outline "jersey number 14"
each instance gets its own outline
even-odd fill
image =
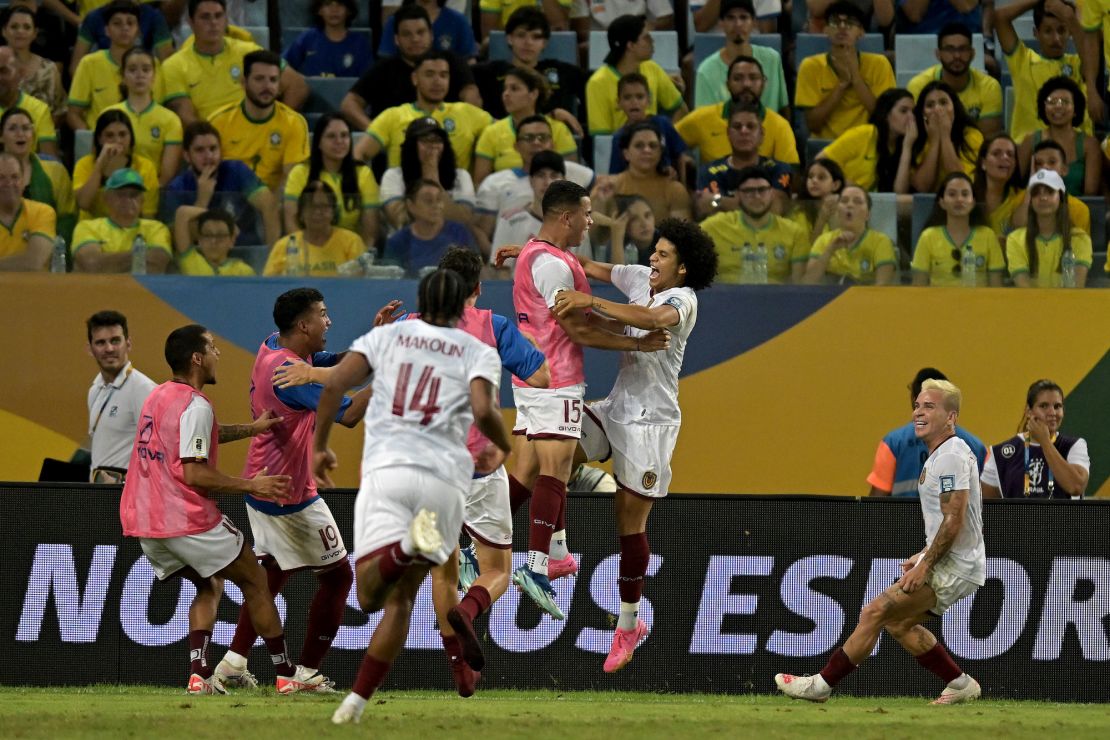
[[[437,403],[441,379],[433,376],[433,366],[424,366],[416,383],[411,400],[408,404],[408,410],[422,412],[420,425],[426,425],[430,424],[435,414],[441,410]],[[409,383],[412,373],[413,367],[412,363],[403,363],[400,368],[397,384],[393,398],[392,413],[397,416],[404,416]]]

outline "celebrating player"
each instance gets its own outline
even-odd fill
[[[543,222],[539,232],[518,254],[514,275],[513,298],[519,324],[535,337],[551,368],[550,388],[531,388],[514,376],[514,400],[518,411],[514,433],[526,435],[527,442],[519,449],[515,472],[520,485],[533,490],[529,520],[529,550],[527,564],[513,573],[513,582],[557,620],[565,617],[555,601],[549,579],[576,572],[577,567],[565,544],[566,484],[570,477],[574,454],[581,432],[584,393],[583,346],[628,351],[652,352],[667,348],[669,334],[661,330],[630,337],[587,312],[577,311],[558,317],[552,310],[557,292],[568,290],[590,293],[585,273],[570,248],[579,245],[592,223],[590,199],[584,188],[570,181],[553,181],[541,201]]]
[[[315,572],[319,584],[309,609],[308,623],[297,672],[291,679],[278,678],[279,693],[331,692],[333,683],[319,672],[319,667],[338,630],[353,579],[345,545],[326,502],[318,494],[312,470],[313,457],[312,442],[315,417],[322,386],[316,383],[292,388],[276,388],[271,378],[276,368],[296,361],[324,367],[335,365],[343,355],[323,351],[331,321],[321,293],[313,288],[297,288],[281,294],[274,303],[273,318],[278,330],[261,344],[252,371],[250,396],[252,412],[257,418],[267,413],[283,416],[284,422],[252,440],[244,474],[248,477],[263,469],[292,476],[291,497],[280,505],[250,496],[245,498],[257,555],[265,568],[271,593],[277,595],[293,572],[307,567]],[[258,685],[247,667],[247,656],[257,636],[246,607],[242,607],[230,649],[215,670],[225,685],[251,687]],[[342,399],[334,420],[350,428],[359,422],[367,409],[370,387]]]
[[[331,718],[337,724],[358,722],[368,699],[379,686],[405,643],[416,592],[430,566],[443,564],[454,552],[460,534],[472,472],[489,473],[499,467],[511,445],[493,396],[502,368],[495,350],[456,327],[469,295],[461,277],[453,271],[440,269],[420,281],[418,307],[420,319],[377,327],[358,339],[330,376],[316,410],[315,465],[320,472],[326,464],[328,435],[343,392],[372,376],[373,392],[367,417],[361,481],[354,514],[357,595],[361,606],[368,614],[384,607],[384,614],[371,639],[353,687]],[[482,458],[484,466],[476,470],[465,441],[471,422],[492,441],[493,450]],[[481,670],[483,659],[476,639],[466,657],[472,668]]]
[[[673,339],[664,353],[622,353],[618,377],[607,399],[586,406],[579,446],[588,461],[613,459],[613,470],[618,486],[614,501],[620,545],[619,578],[620,612],[611,648],[603,669],[613,673],[629,663],[639,642],[647,635],[647,625],[637,617],[650,552],[645,526],[654,501],[667,495],[671,474],[670,463],[682,419],[678,401],[678,379],[686,344],[698,316],[696,291],[710,286],[717,272],[717,257],[713,241],[697,225],[676,219],[664,219],[659,226],[659,238],[648,267],[637,265],[612,265],[579,257],[587,277],[612,283],[629,298],[630,304],[617,303],[576,291],[562,291],[555,296],[555,314],[561,318],[590,308],[629,326],[634,338],[655,330],[666,330]]]
[[[211,334],[201,325],[189,325],[173,331],[166,340],[165,355],[174,379],[155,387],[143,405],[120,504],[120,515],[124,536],[140,537],[141,547],[160,581],[178,575],[192,582],[197,591],[189,610],[191,675],[186,690],[191,694],[220,694],[227,693],[207,661],[207,652],[225,577],[241,587],[245,606],[257,631],[262,635],[280,680],[291,678],[296,670],[288,658],[281,621],[266,583],[266,575],[254,558],[241,531],[234,527],[209,497],[214,493],[248,494],[259,499],[283,501],[289,493],[290,476],[268,474],[264,468],[249,480],[225,475],[216,468],[218,444],[260,434],[282,420],[266,412],[250,425],[217,425],[211,404],[202,392],[204,385],[215,383],[219,354]]]
[[[841,648],[836,649],[820,673],[811,677],[777,673],[774,680],[781,691],[792,698],[820,702],[827,701],[833,687],[856,668],[873,650],[884,627],[921,665],[945,681],[946,687],[933,704],[954,704],[977,699],[982,692],[977,681],[961,671],[936,637],[919,623],[930,617],[940,617],[952,604],[969,595],[985,582],[985,548],[982,534],[981,493],[977,461],[969,446],[954,433],[962,399],[959,389],[947,381],[929,379],[922,383],[922,391],[914,403],[913,418],[916,436],[926,444],[929,454],[920,477],[919,494],[926,532],[926,549],[902,562],[903,576],[862,609],[858,626]]]

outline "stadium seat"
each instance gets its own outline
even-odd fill
[[[870,228],[890,236],[895,245],[896,249],[900,246],[898,242],[897,193],[871,193],[872,206],[869,224]]]
[[[808,22],[808,10],[806,2],[792,2],[792,9],[791,26],[794,34],[801,34],[806,30]]]
[[[1106,223],[1107,209],[1105,200],[1100,196],[1085,196],[1080,199],[1087,205],[1090,211],[1091,223],[1091,236],[1093,251],[1105,251],[1107,247],[1107,227]]]
[[[677,32],[673,31],[652,31],[655,47],[654,60],[668,73],[679,73],[679,53]],[[608,52],[607,32],[595,30],[590,33],[589,46],[589,70],[595,70],[601,67]]]
[[[1014,93],[1014,87],[1008,86],[1003,89],[1004,107],[1004,130],[1009,131],[1011,128],[1013,112],[1015,104]]]
[[[548,59],[553,59],[577,66],[578,62],[577,49],[577,35],[572,31],[563,31],[561,32],[553,32],[544,50],[542,57]],[[510,60],[510,52],[505,37],[504,31],[497,30],[490,33],[489,38],[489,59],[494,60]]]
[[[918,193],[913,195],[913,203],[911,225],[911,254],[916,245],[921,233],[924,229],[933,210],[936,196],[932,193]]]
[[[270,247],[264,244],[260,245],[250,245],[236,246],[231,249],[229,255],[231,257],[241,259],[253,268],[257,274],[261,275],[264,268],[270,252]]]
[[[249,32],[257,44],[264,49],[270,49],[270,34],[268,26],[244,26],[244,29]]]
[[[895,38],[895,53],[896,59],[895,70],[898,87],[905,87],[913,76],[938,63],[935,54],[937,43],[936,34],[898,34]],[[972,68],[985,72],[983,41],[983,35],[978,33],[973,35],[972,45],[975,51],[975,57],[972,63]]]
[[[299,26],[283,26],[282,31],[282,51],[288,49],[300,34],[307,30],[307,27]],[[349,30],[353,33],[363,33],[370,37],[372,33],[371,28],[365,27],[351,27]]]
[[[805,159],[803,165],[806,166],[815,159],[822,150],[831,143],[832,139],[806,138],[805,143]]]
[[[88,129],[84,129],[74,132],[74,162],[78,161],[86,155],[91,153],[93,149],[93,131]]]
[[[694,35],[694,68],[697,69],[703,61],[714,53],[720,50],[724,43],[724,35],[720,33],[699,33]],[[778,34],[753,34],[750,38],[751,44],[770,47],[782,54],[782,36]]]
[[[795,72],[800,67],[802,60],[810,56],[826,53],[830,47],[829,38],[824,34],[800,33],[797,37],[795,53]],[[884,50],[882,35],[877,33],[868,33],[863,36],[858,45],[859,51],[882,54]]]
[[[268,25],[267,11],[267,2],[264,0],[253,0],[248,2],[241,2],[238,5],[243,11],[242,23],[248,26],[264,26]],[[299,13],[305,13],[305,7],[301,3],[297,3]],[[281,13],[283,19],[287,17],[285,13]]]
[[[301,111],[306,113],[338,111],[343,98],[359,78],[349,77],[309,77],[305,79],[310,87],[310,95]]]
[[[597,175],[609,175],[609,166],[612,153],[613,139],[613,135],[595,135],[593,138],[593,154],[594,170]]]

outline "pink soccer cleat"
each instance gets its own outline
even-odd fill
[[[608,673],[616,672],[626,666],[632,659],[634,651],[641,641],[647,637],[648,629],[643,620],[637,619],[636,628],[629,630],[625,630],[618,628],[615,632],[611,648],[602,668]]]
[[[558,560],[549,559],[547,566],[548,570],[548,576],[549,582],[559,578],[572,575],[576,575],[579,569],[577,563],[574,559],[573,555],[568,554],[565,558]]]

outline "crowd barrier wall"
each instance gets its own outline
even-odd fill
[[[909,421],[908,383],[921,366],[939,366],[965,391],[961,424],[990,445],[1015,433],[1029,383],[1044,376],[1058,381],[1067,395],[1064,431],[1087,438],[1093,463],[1087,495],[1110,495],[1110,424],[1110,290],[720,286],[701,292],[697,325],[687,347],[680,385],[683,425],[674,459],[674,492],[863,495],[877,443],[886,432]],[[395,297],[415,309],[415,281],[260,278],[215,278],[0,274],[0,308],[9,318],[8,353],[0,369],[0,480],[35,480],[44,456],[67,458],[87,434],[86,394],[96,368],[86,351],[85,319],[99,309],[123,310],[130,322],[135,366],[159,382],[169,379],[162,346],[171,329],[195,321],[212,328],[222,352],[217,384],[208,389],[222,423],[247,420],[250,369],[259,344],[272,330],[272,303],[281,292],[306,283],[322,290],[334,323],[328,335],[328,349],[341,350],[369,327],[376,309]],[[336,483],[357,487],[362,430],[337,429],[333,436],[340,463]],[[606,396],[616,375],[616,354],[590,350],[586,358],[588,398]],[[486,282],[480,304],[512,317],[511,283]],[[221,448],[223,469],[234,472],[242,468],[247,442]],[[507,410],[513,402],[505,382],[501,397]],[[620,297],[607,286],[599,294]]]
[[[648,528],[652,551],[640,614],[652,630],[626,670],[612,676],[601,672],[618,612],[618,545],[608,496],[572,495],[568,510],[569,545],[582,565],[579,577],[556,582],[559,603],[568,620],[556,623],[512,587],[477,624],[487,658],[481,686],[488,688],[604,689],[677,692],[771,693],[775,672],[814,673],[855,626],[861,606],[899,577],[899,563],[924,545],[921,515],[917,501],[834,497],[675,495],[657,504]],[[188,670],[187,614],[194,587],[177,579],[158,584],[137,540],[122,538],[118,520],[119,487],[3,484],[0,488],[7,522],[0,579],[0,643],[7,659],[0,663],[0,684],[83,684],[108,682],[185,685]],[[1005,501],[984,505],[988,583],[928,625],[944,642],[956,661],[982,684],[985,697],[1106,702],[1105,679],[1110,661],[1110,566],[1105,533],[1110,530],[1110,501]],[[436,628],[427,580],[418,596],[406,647],[388,677],[386,688],[451,688],[449,671]],[[918,666],[889,635],[883,635],[873,656],[841,685],[842,692],[859,695],[936,695],[941,682]],[[352,684],[361,656],[380,614],[362,614],[353,595],[323,670],[343,688]],[[308,572],[295,575],[278,600],[291,653],[298,656],[315,580]],[[228,582],[218,615],[211,658],[218,660],[232,635],[241,593]],[[344,537],[350,546],[353,491],[335,491],[326,496]],[[268,683],[274,675],[261,643],[251,653],[251,669]],[[220,506],[240,525],[247,524],[242,501],[225,496]],[[518,532],[526,526],[526,511],[516,521]]]

